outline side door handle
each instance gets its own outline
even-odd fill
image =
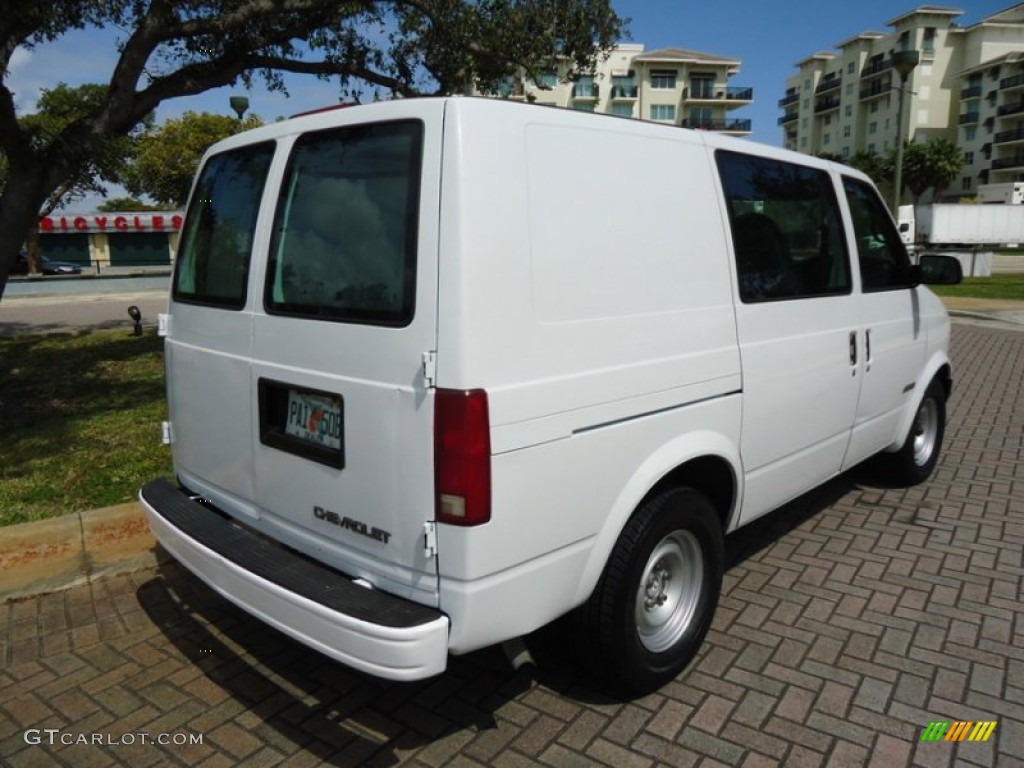
[[[857,342],[857,336],[856,331],[851,331],[849,335],[849,350],[850,366],[856,366],[858,357]]]

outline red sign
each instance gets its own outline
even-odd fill
[[[42,217],[39,221],[39,232],[44,233],[71,232],[163,232],[180,230],[183,220],[181,213],[95,214],[69,216],[52,216]]]

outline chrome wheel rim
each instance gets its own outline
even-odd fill
[[[938,407],[936,401],[931,398],[926,398],[918,409],[913,426],[913,457],[915,464],[920,467],[928,463],[935,451],[937,440],[939,424]]]
[[[653,653],[664,652],[673,646],[686,632],[692,621],[699,603],[703,582],[704,560],[701,547],[695,536],[687,531],[679,530],[671,533],[662,539],[652,552],[642,572],[636,595],[635,620],[638,636],[644,648]]]

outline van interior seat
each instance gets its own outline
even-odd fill
[[[755,301],[795,295],[799,288],[799,278],[784,235],[772,218],[760,213],[748,212],[735,217],[733,223],[734,245],[738,269],[741,298]]]

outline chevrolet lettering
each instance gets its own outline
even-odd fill
[[[383,543],[387,544],[391,536],[389,532],[368,525],[364,522],[347,517],[340,516],[335,512],[319,506],[314,506],[313,511],[316,518],[330,523]]]

